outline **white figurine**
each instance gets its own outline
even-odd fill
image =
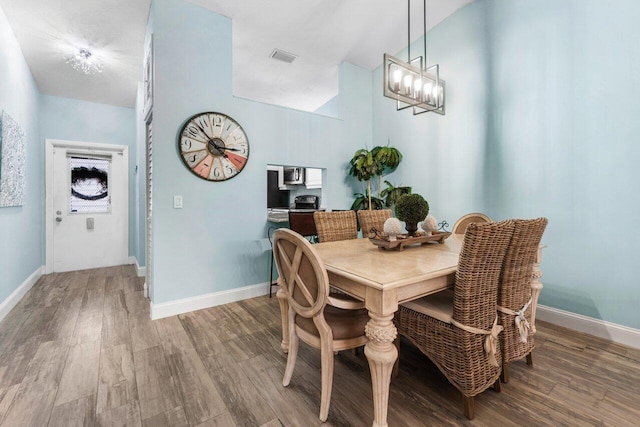
[[[437,225],[437,221],[435,217],[431,215],[427,215],[427,216],[423,222],[422,221],[421,227],[426,233],[428,235],[432,235],[434,230],[435,231],[436,231],[438,226]]]
[[[396,235],[401,233],[403,228],[401,221],[396,218],[391,217],[387,219],[384,224],[383,228],[385,233],[389,236],[389,241],[396,241]]]

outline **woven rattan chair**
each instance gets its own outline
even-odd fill
[[[325,242],[354,239],[358,236],[357,224],[355,211],[351,210],[345,211],[321,212],[314,212],[314,218],[320,243]]]
[[[484,214],[480,213],[470,213],[463,216],[457,220],[452,229],[452,234],[464,234],[467,228],[470,223],[483,223],[492,222],[491,218]]]
[[[474,418],[474,396],[492,386],[499,392],[502,360],[498,338],[501,328],[497,323],[496,303],[501,269],[507,247],[513,232],[514,224],[511,220],[495,223],[469,224],[459,258],[454,289],[441,292],[401,305],[394,320],[399,332],[428,356],[452,384],[462,393],[465,415],[469,420]]]
[[[389,209],[385,209],[383,210],[361,210],[357,211],[358,220],[362,231],[362,236],[365,238],[369,237],[370,232],[374,228],[380,232],[384,232],[384,224],[386,220],[392,216],[392,211]]]
[[[358,347],[366,344],[365,326],[369,318],[362,302],[349,302],[342,300],[335,300],[329,296],[329,286],[327,273],[323,263],[310,243],[299,234],[287,229],[280,229],[274,233],[274,253],[279,274],[279,284],[286,294],[288,305],[289,351],[283,381],[283,387],[289,385],[294,369],[300,339],[313,347],[321,350],[321,389],[320,420],[327,421],[332,387],[334,356],[334,352]]]
[[[528,332],[531,319],[532,292],[531,285],[533,269],[541,239],[547,224],[547,218],[540,218],[530,220],[514,220],[515,226],[513,235],[505,256],[500,282],[498,296],[498,314],[499,324],[503,326],[503,331],[500,336],[503,363],[501,379],[503,383],[508,383],[508,364],[513,361],[521,359],[526,356],[528,366],[534,365],[531,353],[535,346],[534,341],[534,336]]]

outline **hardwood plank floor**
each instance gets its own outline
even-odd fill
[[[280,350],[280,313],[277,298],[262,297],[154,321],[149,319],[149,304],[142,294],[142,280],[131,265],[43,276],[0,324],[0,427],[27,426],[126,426],[154,427],[317,426],[320,400],[320,353],[302,343],[290,387],[281,387],[286,357]],[[399,376],[392,382],[389,403],[389,426],[463,425],[484,426],[557,425],[578,426],[636,426],[640,417],[640,351],[539,321],[533,369],[521,361],[510,364],[510,382],[499,393],[489,390],[476,397],[476,418],[470,422],[463,417],[461,397],[428,359],[407,343],[402,344]],[[336,356],[332,401],[327,426],[371,426],[373,412],[368,364],[363,355],[343,352]]]

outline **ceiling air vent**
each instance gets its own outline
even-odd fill
[[[289,53],[285,51],[278,49],[273,49],[275,50],[271,53],[270,57],[277,60],[289,63],[292,63],[297,57],[297,55]]]

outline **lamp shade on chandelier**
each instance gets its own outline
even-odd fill
[[[423,37],[424,51],[422,56],[411,58],[410,26],[408,29],[408,58],[406,62],[388,54],[384,53],[384,69],[383,74],[384,96],[397,100],[397,111],[412,107],[414,115],[430,112],[434,112],[445,115],[445,81],[439,78],[439,64],[428,67],[426,60],[426,0],[423,0],[424,14],[424,33]],[[410,25],[410,0],[408,0],[408,25]]]

